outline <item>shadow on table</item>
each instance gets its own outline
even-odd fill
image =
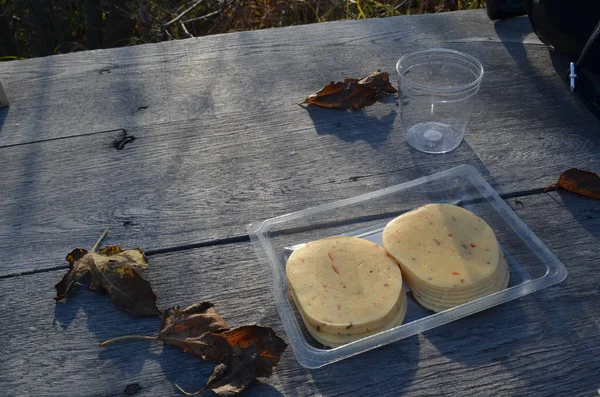
[[[578,302],[582,299],[572,292],[570,285],[561,285],[561,289],[568,292],[555,297],[555,291],[542,291],[533,296],[528,296],[427,332],[423,336],[446,357],[467,366],[464,376],[469,377],[466,372],[473,372],[472,379],[478,379],[488,376],[492,379],[505,379],[509,379],[515,384],[519,384],[523,395],[545,393],[539,388],[545,388],[554,395],[574,395],[573,385],[566,381],[556,382],[556,377],[571,370],[571,366],[580,367],[597,361],[597,353],[590,348],[600,335],[600,331],[596,325],[589,309],[585,310]],[[577,391],[594,390],[598,386],[593,379],[575,379]],[[594,306],[590,299],[587,306]]]
[[[463,140],[457,149],[441,155],[424,153],[412,148],[406,142],[402,142],[406,145],[408,151],[408,155],[413,165],[419,170],[422,175],[427,175],[447,169],[462,164],[467,164],[473,166],[495,190],[498,185],[483,162],[470,145],[467,140]]]
[[[563,206],[567,209],[582,227],[590,234],[595,237],[600,237],[600,201],[597,199],[587,197],[563,190],[559,190],[558,193]]]
[[[600,323],[596,317],[599,292],[593,285],[592,268],[595,264],[589,253],[594,250],[593,245],[581,252],[582,245],[577,245],[581,236],[566,235],[562,252],[567,254],[573,265],[567,264],[569,274],[566,280],[557,285],[457,321],[425,333],[425,338],[435,346],[441,354],[472,369],[478,378],[488,376],[492,379],[510,379],[525,394],[573,395],[598,388],[591,376],[557,381],[557,375],[568,372],[575,373],[581,368],[598,363],[593,341],[600,337]],[[572,213],[574,218],[584,226],[595,238],[599,233],[600,203],[592,199],[582,198],[568,192],[561,192],[562,203],[558,202]],[[543,240],[551,237],[553,216],[549,215],[536,228]],[[551,213],[553,207],[546,209]],[[569,247],[574,247],[572,254]],[[501,373],[507,374],[500,378]]]
[[[533,324],[528,332],[514,335],[525,341],[523,350],[514,357],[507,357],[502,363],[505,369],[530,385],[535,394],[545,394],[539,387],[545,385],[547,394],[558,395],[574,395],[587,393],[598,389],[597,376],[591,375],[595,372],[590,366],[600,369],[597,341],[600,337],[600,321],[597,317],[600,292],[595,284],[596,264],[596,247],[593,243],[599,234],[600,202],[565,191],[559,191],[550,195],[560,207],[549,206],[548,210],[566,208],[573,217],[593,238],[582,233],[563,233],[554,238],[553,248],[565,262],[568,272],[567,278],[557,285],[522,298],[508,305],[519,304],[522,308],[524,315],[521,321]],[[551,214],[546,218],[536,226],[541,239],[551,239],[557,226],[554,222],[555,218]],[[569,380],[568,376],[557,383],[557,374],[569,373],[578,374]],[[577,227],[565,224],[566,228],[576,231]],[[519,319],[515,316],[515,324]]]
[[[153,356],[151,359],[159,363],[162,371],[168,381],[173,387],[174,395],[182,394],[173,386],[176,384],[186,391],[192,393],[196,392],[204,387],[212,372],[216,364],[193,356],[179,349],[165,345],[161,353]],[[281,396],[281,393],[271,385],[258,380],[251,385],[243,394],[247,396]]]
[[[419,336],[414,336],[396,342],[317,369],[308,369],[300,365],[295,357],[291,346],[284,352],[282,360],[276,369],[273,380],[285,395],[295,396],[330,395],[348,396],[355,395],[361,396],[386,394],[399,395],[413,383],[418,365],[419,349]],[[266,310],[256,323],[272,325],[274,330],[288,342],[287,336],[284,332],[278,313],[274,305],[269,304]]]
[[[306,105],[305,108],[313,122],[317,134],[322,135],[331,135],[336,136],[342,140],[348,142],[364,141],[372,147],[376,149],[381,148],[385,144],[393,130],[397,113],[395,108],[386,112],[382,111],[381,107],[371,108],[365,108],[357,110],[329,109]],[[391,96],[381,101],[384,103],[398,103],[395,97]]]
[[[317,134],[321,135],[325,134],[338,137],[341,141],[350,142],[365,141],[374,149],[372,161],[378,163],[376,167],[369,169],[365,168],[363,174],[350,176],[347,182],[356,182],[361,179],[374,177],[383,179],[379,182],[383,188],[449,169],[462,164],[469,164],[476,168],[494,189],[498,186],[485,165],[466,140],[454,151],[440,155],[419,152],[408,145],[403,136],[399,111],[399,107],[389,104],[398,102],[396,98],[387,98],[388,103],[376,104],[371,108],[353,111],[326,109],[313,106],[306,108],[313,122]],[[365,154],[349,147],[344,153],[348,156]],[[374,172],[379,169],[387,170],[383,172]]]
[[[528,336],[533,325],[527,322],[520,305],[510,302],[505,304],[487,309],[432,330],[425,332],[424,338],[436,347],[440,354],[471,367],[477,367],[502,361],[528,343]]]
[[[118,336],[129,335],[155,335],[160,325],[160,318],[138,318],[133,321],[131,317],[124,313],[116,310],[110,300],[99,295],[85,290],[84,286],[80,286],[76,289],[76,293],[69,298],[68,302],[55,304],[54,323],[64,329],[68,329],[80,310],[84,311],[87,322],[87,328],[96,336],[98,343]],[[154,356],[149,349],[151,343],[138,341],[129,341],[98,348],[99,359],[109,359],[114,366],[129,374],[139,374],[144,366],[145,360]]]
[[[112,365],[116,367],[130,378],[139,375],[143,372],[148,360],[158,362],[164,375],[173,387],[173,394],[180,394],[174,386],[175,382],[188,391],[193,392],[201,389],[205,384],[214,368],[215,364],[193,356],[179,349],[161,343],[141,340],[120,341],[105,347],[97,347],[99,360],[110,360]],[[99,342],[123,335],[155,335],[160,327],[161,318],[137,318],[133,319],[125,313],[117,311],[109,299],[87,291],[83,287],[79,287],[75,295],[69,298],[68,304],[55,304],[54,323],[67,330],[81,309],[87,319],[87,327],[96,337]],[[258,396],[277,396],[282,395],[273,386],[259,381],[252,385],[248,391]],[[146,386],[141,376],[141,385],[142,389]],[[124,384],[123,389],[128,385]]]
[[[375,349],[336,363],[311,371],[313,383],[319,394],[326,395],[377,395],[387,393],[394,395],[399,395],[413,384],[418,367],[420,346],[419,337],[416,335],[409,338]]]
[[[509,20],[496,21],[494,25],[496,32],[501,39],[508,53],[514,60],[516,65],[527,76],[529,81],[541,95],[541,101],[551,102],[556,113],[560,115],[561,119],[575,121],[583,115],[587,115],[592,119],[596,119],[593,115],[577,97],[574,101],[565,100],[574,95],[569,92],[568,82],[565,77],[570,60],[564,54],[547,50],[557,79],[553,79],[541,75],[528,59],[528,52],[523,40],[527,33],[527,28],[531,32],[529,21],[525,19],[526,24],[520,24],[521,28],[514,32],[514,24]],[[583,135],[591,135],[595,138],[600,131],[600,121],[591,128],[587,123],[585,128],[579,129]],[[520,35],[521,40],[517,39]]]
[[[524,393],[545,393],[539,389],[542,384],[547,388],[546,392],[555,395],[574,395],[585,392],[596,390],[598,386],[597,377],[593,375],[595,369],[589,369],[589,373],[585,373],[588,365],[595,366],[600,369],[598,358],[597,342],[600,337],[600,329],[595,315],[597,311],[598,292],[591,296],[576,285],[577,281],[568,278],[559,285],[530,297],[528,304],[528,318],[523,320],[535,324],[528,333],[520,333],[514,336],[522,339],[522,348],[519,354],[501,359],[504,369],[515,377],[529,384],[529,390],[525,389]],[[557,383],[556,378],[562,374],[571,372],[577,374],[585,368],[581,375],[570,380],[567,376]],[[582,272],[581,277],[590,277],[588,272]],[[587,294],[587,298],[582,298],[582,293]],[[555,354],[560,351],[560,355]]]
[[[5,107],[7,108],[0,109],[0,139],[2,135],[3,134],[1,134],[4,123],[8,116],[9,108],[10,107]],[[1,142],[0,140],[0,144],[1,146]]]

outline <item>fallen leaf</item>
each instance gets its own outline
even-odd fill
[[[149,282],[139,275],[135,268],[147,268],[147,259],[142,250],[138,249],[127,250],[123,251],[119,246],[111,246],[98,250],[98,246],[108,231],[108,227],[90,252],[83,249],[76,249],[67,255],[66,259],[69,263],[69,270],[55,287],[57,292],[56,301],[66,300],[73,293],[78,280],[87,275],[92,276],[88,285],[88,290],[103,294],[107,294],[119,310],[126,312],[133,316],[153,316],[161,313],[156,305],[156,296],[152,290]]]
[[[305,103],[327,108],[351,108],[355,109],[374,104],[377,100],[377,91],[366,85],[361,85],[357,82],[332,82],[319,91],[305,99]]]
[[[572,192],[585,196],[600,199],[600,177],[595,173],[574,168],[572,168],[562,173],[559,178],[557,184],[550,186],[546,190],[556,187],[559,187]]]
[[[388,94],[396,93],[397,89],[393,87],[389,80],[389,75],[387,72],[383,72],[377,71],[368,76],[363,78],[358,81],[358,83],[363,85],[367,85],[383,93]]]
[[[115,338],[101,343],[101,347],[112,343],[129,339],[138,339],[158,341],[180,348],[187,352],[203,359],[219,363],[215,368],[205,387],[197,393],[187,393],[176,385],[186,395],[196,395],[207,389],[211,389],[220,396],[228,396],[240,393],[245,389],[258,377],[269,377],[287,345],[270,327],[251,325],[230,329],[214,309],[211,302],[203,302],[182,310],[177,307],[166,309],[163,313],[163,319],[159,333],[155,336],[128,335]]]
[[[322,89],[306,98],[304,103],[329,108],[334,108],[345,109],[349,108],[356,109],[374,104],[377,100],[397,91],[389,81],[389,73],[377,71],[361,79],[347,78],[342,82],[331,82]]]
[[[203,302],[201,303],[192,305],[182,310],[177,306],[164,310],[160,330],[156,338],[161,341],[168,344],[182,349],[196,355],[201,356],[201,353],[196,353],[193,344],[185,342],[188,339],[192,339],[207,332],[219,333],[230,329],[217,312],[215,311],[211,302]]]
[[[177,385],[178,389],[187,395],[196,395],[209,388],[218,395],[223,397],[236,395],[242,392],[258,377],[270,377],[274,367],[279,362],[281,355],[288,345],[270,328],[253,325],[237,328],[217,334],[213,333],[206,333],[199,338],[204,346],[211,346],[204,351],[208,360],[221,361],[215,368],[205,387],[196,393],[187,393]]]
[[[211,390],[216,394],[222,397],[234,396],[241,393],[254,382],[257,377],[254,362],[254,356],[249,355],[238,357],[230,357],[223,363],[216,365],[205,386],[199,391],[192,393],[186,391],[176,384],[177,389],[187,396],[195,396],[200,394],[206,390]]]
[[[199,338],[207,345],[216,347],[206,354],[211,360],[220,361],[231,354],[238,356],[256,354],[255,362],[257,377],[267,377],[271,375],[273,367],[279,362],[281,354],[288,345],[282,339],[278,337],[270,327],[264,327],[256,325],[249,325],[236,328],[220,333],[206,333]],[[223,348],[223,340],[228,346],[228,348]]]

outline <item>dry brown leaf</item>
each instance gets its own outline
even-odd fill
[[[585,196],[600,199],[600,177],[595,173],[574,168],[572,168],[562,173],[559,178],[558,182],[554,185],[550,186],[547,190],[555,187],[559,187],[572,192]]]
[[[166,309],[163,313],[163,318],[160,330],[157,335],[156,339],[173,346],[181,348],[189,353],[205,359],[219,362],[222,360],[222,356],[215,357],[215,355],[210,353],[211,349],[215,349],[215,347],[198,338],[208,332],[217,333],[229,330],[228,326],[214,309],[212,302],[200,302],[202,303],[192,305],[182,310],[177,306],[173,308]]]
[[[226,357],[232,354],[235,356],[252,355],[256,355],[255,360],[256,373],[258,377],[267,377],[271,375],[273,367],[279,362],[281,355],[287,346],[285,342],[275,334],[272,328],[255,325],[248,325],[229,330],[221,333],[207,333],[201,338],[205,344],[222,347],[223,340],[229,347],[220,351],[214,351],[212,359],[218,358],[222,362],[222,357]]]
[[[309,96],[304,103],[327,108],[333,108],[344,109],[351,108],[356,109],[374,104],[377,100],[377,91],[366,85],[361,85],[357,82],[352,81],[347,83],[341,82],[332,82],[316,93]]]
[[[217,312],[215,311],[211,302],[202,302],[190,306],[182,310],[179,306],[172,307],[164,310],[160,330],[157,336],[160,340],[173,339],[180,339],[197,336],[205,332],[213,332],[217,333],[230,329]]]
[[[73,293],[78,280],[87,275],[92,275],[87,290],[108,295],[118,309],[126,312],[133,316],[153,316],[161,313],[156,305],[156,297],[148,281],[143,278],[134,268],[147,268],[147,258],[141,249],[123,250],[117,246],[110,246],[97,251],[98,246],[108,231],[108,227],[90,252],[84,249],[76,249],[67,255],[66,259],[69,263],[69,270],[55,287],[57,292],[56,301],[66,300]]]
[[[198,338],[206,346],[212,347],[205,351],[211,355],[208,359],[219,358],[220,363],[214,369],[204,388],[194,393],[188,393],[176,384],[178,389],[188,396],[195,396],[208,389],[223,397],[233,396],[243,392],[257,378],[271,376],[274,367],[279,362],[281,355],[288,345],[270,328],[253,325],[237,328],[217,334],[213,333],[207,333]]]
[[[389,73],[377,71],[361,79],[349,78],[344,79],[344,82],[331,82],[322,89],[306,98],[304,103],[327,108],[349,109],[356,109],[374,104],[377,100],[397,91],[389,81]]]
[[[363,78],[358,81],[359,84],[371,86],[373,88],[386,94],[396,93],[397,89],[393,87],[389,80],[389,75],[387,72],[383,72],[377,71],[368,76]]]
[[[254,356],[250,355],[245,355],[240,357],[232,356],[228,357],[223,363],[216,365],[205,386],[197,392],[191,393],[187,392],[178,385],[175,385],[182,393],[188,396],[195,396],[200,394],[206,390],[211,390],[219,396],[224,397],[236,396],[241,393],[254,382],[257,377],[256,372],[256,368],[254,364]]]
[[[114,342],[130,339],[138,339],[160,341],[179,348],[203,359],[219,363],[215,368],[205,387],[196,393],[187,393],[176,385],[186,395],[196,395],[209,388],[222,397],[241,393],[258,377],[269,377],[287,345],[271,328],[256,325],[252,325],[229,329],[210,302],[203,302],[181,310],[177,307],[164,310],[160,332],[155,336],[147,336],[131,335],[119,337],[103,342],[99,346],[105,346]]]

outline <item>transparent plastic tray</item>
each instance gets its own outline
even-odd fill
[[[474,168],[468,165],[462,165],[449,170],[377,191],[257,222],[248,225],[248,231],[259,260],[272,271],[272,289],[276,305],[292,348],[299,363],[308,368],[317,368],[408,337],[517,298],[558,283],[566,278],[567,272],[565,267],[533,233]],[[285,274],[286,261],[292,251],[305,242],[336,235],[351,235],[381,243],[381,233],[387,222],[401,214],[428,203],[449,203],[461,206],[482,217],[493,229],[509,264],[510,270],[510,283],[507,289],[438,313],[431,312],[419,305],[409,292],[407,315],[402,325],[336,348],[325,347],[313,339],[306,329],[289,291]]]

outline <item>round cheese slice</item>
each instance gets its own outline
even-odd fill
[[[397,312],[389,322],[378,328],[374,329],[368,329],[364,332],[360,334],[345,334],[341,332],[333,334],[322,332],[320,329],[306,323],[307,329],[313,338],[323,345],[331,347],[337,347],[363,338],[395,327],[403,323],[407,310],[407,299],[403,299],[402,303]]]
[[[498,281],[503,279],[506,266],[497,266],[496,271],[483,283],[479,283],[468,288],[461,287],[464,283],[462,278],[456,277],[455,283],[452,288],[447,288],[442,290],[438,288],[432,288],[432,286],[422,282],[411,276],[410,272],[406,271],[403,273],[405,281],[415,290],[421,290],[433,299],[445,299],[463,301],[473,296],[484,294],[494,288]],[[502,256],[499,260],[501,264],[505,264],[506,260]]]
[[[391,311],[387,315],[376,321],[361,325],[349,324],[344,328],[339,327],[339,325],[334,325],[323,322],[313,321],[308,317],[300,305],[296,304],[306,326],[317,329],[322,333],[327,333],[341,335],[364,334],[372,330],[379,329],[388,324],[393,323],[406,299],[405,298],[406,295],[403,290],[399,296],[398,300]],[[292,296],[295,302],[299,301],[292,290]]]
[[[294,251],[287,261],[286,268],[286,276],[295,302],[307,326],[319,329],[330,334],[341,333],[353,328],[355,332],[366,332],[366,328],[377,329],[391,322],[405,299],[405,293],[403,289],[401,272],[397,262],[387,254],[385,250],[377,244],[359,238],[344,236],[338,236],[311,242]]]
[[[383,244],[386,250],[399,262],[402,269],[411,275],[407,280],[410,286],[410,277],[416,281],[441,290],[456,288],[458,279],[461,288],[468,289],[486,282],[496,273],[499,262],[499,248],[494,232],[482,219],[469,211],[453,205],[443,204],[429,204],[402,215],[389,222],[383,232]]]
[[[469,297],[463,298],[459,300],[433,298],[423,291],[414,289],[411,292],[416,300],[423,306],[428,309],[437,312],[452,308],[468,302],[491,294],[507,288],[509,282],[510,274],[508,264],[506,263],[499,267],[503,269],[500,277],[496,281],[492,288],[487,291],[482,291],[479,293]]]

